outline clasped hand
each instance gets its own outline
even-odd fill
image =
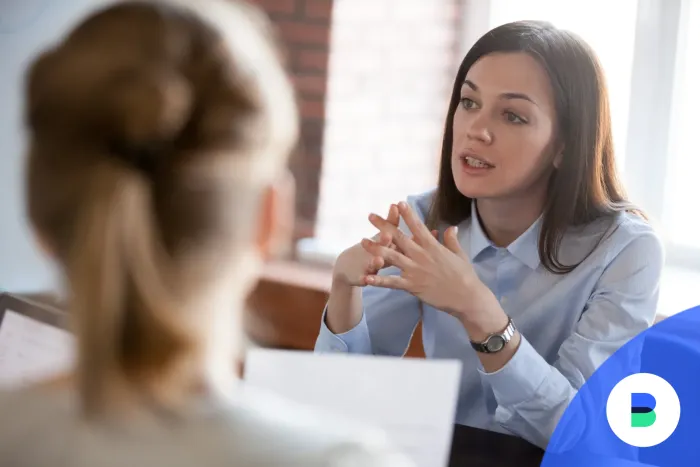
[[[387,275],[369,274],[364,277],[366,285],[407,291],[429,305],[452,315],[463,321],[467,320],[475,314],[470,310],[480,302],[489,301],[485,295],[492,295],[487,287],[480,281],[468,257],[459,244],[456,227],[450,227],[444,234],[444,244],[440,243],[433,232],[429,230],[407,203],[401,202],[398,207],[400,215],[404,220],[413,237],[401,231],[395,224],[373,213],[369,217],[370,222],[379,230],[383,239],[391,237],[392,246],[387,246],[385,241],[380,242],[365,239],[360,243],[364,249],[374,257],[374,262],[385,266],[395,266],[401,271],[401,275]]]

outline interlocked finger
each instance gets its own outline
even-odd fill
[[[372,255],[374,261],[378,258],[380,258],[384,268],[389,265],[398,267],[402,270],[413,266],[413,261],[395,248],[393,249],[368,239],[364,239],[361,244],[366,251]],[[378,262],[372,264],[377,264],[381,261],[377,261]]]

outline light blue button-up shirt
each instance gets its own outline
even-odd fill
[[[632,214],[623,213],[569,230],[562,241],[558,258],[562,264],[582,263],[570,273],[561,275],[548,272],[540,261],[538,246],[541,218],[507,248],[495,247],[482,230],[473,204],[472,215],[459,226],[458,238],[480,278],[496,296],[522,336],[518,349],[506,365],[496,372],[486,373],[470,343],[465,330],[457,319],[418,300],[407,292],[366,286],[362,293],[364,313],[360,324],[344,334],[335,335],[325,325],[325,310],[315,352],[340,352],[400,356],[405,352],[415,327],[422,318],[424,350],[428,358],[460,359],[464,364],[455,423],[518,435],[544,448],[564,410],[582,385],[603,362],[627,341],[651,325],[655,317],[664,252],[660,239],[646,221]],[[433,191],[407,200],[422,219],[426,219]],[[386,268],[381,274],[399,274],[397,268]],[[409,232],[404,222],[399,228]]]

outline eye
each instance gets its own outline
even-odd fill
[[[527,121],[521,117],[514,113],[510,111],[505,111],[504,114],[506,118],[507,121],[514,124],[523,124],[527,123]]]
[[[475,101],[467,97],[463,97],[460,99],[460,103],[465,110],[469,110],[473,109],[477,107],[477,105]]]

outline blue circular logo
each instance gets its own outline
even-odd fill
[[[617,437],[627,444],[637,447],[649,447],[657,445],[669,438],[677,427],[680,419],[681,409],[679,398],[672,386],[664,379],[656,375],[648,373],[636,373],[628,376],[620,381],[612,390],[607,401],[606,410],[607,419],[610,427]]]

